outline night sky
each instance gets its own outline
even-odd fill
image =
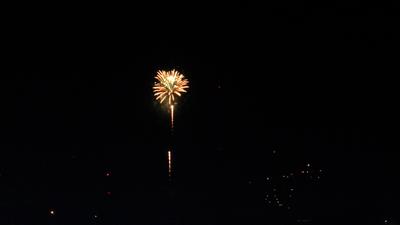
[[[398,131],[395,118],[398,101],[396,76],[399,72],[394,54],[398,52],[398,32],[395,15],[399,5],[394,2],[379,5],[361,2],[337,1],[331,4],[282,1],[266,4],[233,1],[226,4],[187,4],[170,3],[111,8],[102,5],[73,7],[73,11],[58,6],[45,13],[19,8],[8,17],[2,53],[5,57],[0,88],[1,111],[0,130],[0,225],[28,225],[32,224],[67,225],[95,224],[116,225],[151,225],[172,224],[181,225],[264,224],[399,224],[400,178]],[[176,108],[174,132],[170,132],[169,113],[153,98],[152,87],[156,71],[176,69],[189,78],[190,88],[179,100]],[[167,152],[170,148],[173,152],[173,179],[168,178]]]

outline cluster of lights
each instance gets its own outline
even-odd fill
[[[311,164],[308,163],[305,169],[301,170],[300,174],[304,176],[303,177],[310,179],[308,180],[312,180],[316,181],[320,179],[321,179],[322,173],[323,172],[322,169],[317,170],[313,170],[311,167]]]
[[[283,208],[290,210],[293,208],[292,203],[294,199],[295,195],[295,184],[297,179],[302,179],[307,178],[307,180],[316,181],[321,179],[322,173],[322,169],[316,170],[312,168],[310,162],[304,166],[306,167],[299,170],[297,172],[293,172],[280,175],[276,177],[268,176],[265,178],[268,191],[265,192],[264,200],[268,205],[272,207]]]

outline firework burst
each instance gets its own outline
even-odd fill
[[[174,105],[176,98],[180,97],[182,93],[185,93],[187,88],[189,88],[188,84],[189,82],[184,76],[184,75],[175,70],[168,71],[160,70],[157,74],[155,78],[158,81],[154,83],[153,89],[154,95],[156,99],[161,105],[167,98],[170,109],[171,117],[171,125],[173,128],[173,123]]]
[[[175,95],[179,97],[180,97],[182,92],[186,92],[186,90],[189,86],[188,85],[188,80],[184,78],[184,76],[177,71],[175,70],[171,70],[173,71],[158,71],[157,74],[156,78],[158,82],[156,82],[153,88],[154,94],[154,95],[159,102],[163,104],[164,100],[168,98],[168,104],[170,105],[174,103],[175,99]]]

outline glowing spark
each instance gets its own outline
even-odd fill
[[[190,87],[188,85],[189,81],[181,74],[175,70],[168,71],[160,70],[157,74],[155,78],[158,81],[154,84],[153,89],[154,95],[156,99],[161,104],[167,99],[170,107],[171,119],[171,126],[173,129],[173,123],[174,105],[177,97],[180,97],[182,93],[187,92],[186,89]]]

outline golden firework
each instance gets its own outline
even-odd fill
[[[184,77],[184,75],[175,70],[167,71],[159,70],[155,78],[157,80],[153,87],[153,91],[157,101],[161,104],[168,98],[168,104],[170,108],[171,118],[171,125],[173,128],[173,121],[174,107],[175,99],[181,96],[182,93],[187,92],[186,89],[190,87],[188,85],[189,81]]]
[[[164,71],[162,70],[157,72],[157,76],[155,77],[158,82],[156,82],[153,88],[154,94],[154,95],[159,102],[163,104],[164,100],[168,98],[168,103],[169,105],[173,104],[175,100],[175,96],[173,95],[180,96],[182,92],[186,92],[186,90],[189,86],[188,85],[188,80],[184,78],[184,76],[177,71],[176,70],[168,71]]]

